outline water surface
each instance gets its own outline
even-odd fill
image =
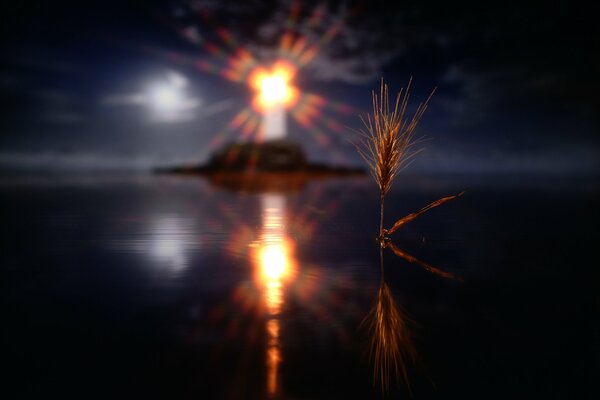
[[[373,361],[369,357],[371,333],[363,322],[375,303],[381,283],[380,254],[375,238],[378,227],[378,199],[374,184],[366,178],[310,182],[293,192],[242,193],[211,186],[202,179],[162,176],[2,178],[0,184],[1,237],[0,270],[2,283],[4,391],[7,398],[53,396],[76,398],[290,398],[294,399],[379,398],[383,394],[373,378]],[[598,187],[590,182],[501,180],[409,177],[399,180],[386,202],[386,225],[440,197],[467,189],[467,194],[418,218],[393,235],[395,244],[413,257],[462,278],[462,282],[437,276],[384,249],[385,283],[396,301],[418,360],[407,362],[407,376],[413,398],[511,398],[516,395],[552,398],[593,397],[598,376],[598,293],[596,240]],[[408,397],[409,391],[403,380],[390,386],[389,398]]]

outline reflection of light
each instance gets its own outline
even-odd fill
[[[185,267],[186,261],[184,254],[184,247],[182,242],[176,239],[156,237],[152,246],[152,254],[157,260],[171,264],[172,269],[177,271],[182,269]]]
[[[261,262],[263,267],[263,271],[267,278],[271,280],[277,280],[282,277],[286,267],[286,262],[284,250],[282,246],[270,245],[262,252]]]
[[[283,289],[281,283],[276,281],[270,281],[272,282],[267,282],[264,294],[265,294],[265,300],[267,307],[268,313],[273,316],[277,315],[281,312],[281,308],[283,304]]]
[[[280,342],[280,322],[278,318],[282,311],[284,296],[285,283],[293,276],[293,248],[292,243],[285,235],[285,224],[284,220],[285,206],[285,199],[280,195],[263,195],[262,200],[262,231],[255,259],[257,266],[257,281],[262,291],[268,317],[266,324],[267,344],[265,358],[267,370],[266,386],[269,396],[276,396],[278,392],[278,374],[280,365],[283,359]]]
[[[280,331],[279,321],[275,319],[270,319],[267,323],[267,333],[268,337],[266,362],[268,370],[267,381],[267,390],[270,395],[275,395],[277,392],[277,386],[279,365],[282,361],[281,356],[279,340],[279,329]]]
[[[134,223],[127,227],[134,230],[123,229],[119,232],[124,235],[108,241],[110,248],[116,251],[139,254],[150,259],[149,265],[153,267],[155,271],[161,274],[166,273],[169,278],[179,278],[188,266],[191,255],[196,252],[202,247],[202,243],[199,239],[199,227],[194,219],[177,215],[164,214],[152,215],[148,225],[143,219],[141,227]]]
[[[263,244],[259,249],[259,254],[260,270],[262,277],[263,283],[274,282],[280,282],[286,279],[291,272],[290,260],[291,244],[288,238],[284,238],[276,241],[272,240]]]
[[[192,245],[193,235],[194,229],[185,221],[179,218],[169,217],[163,217],[156,221],[151,231],[153,236],[149,242],[150,250],[150,255],[163,266],[165,266],[172,272],[178,273],[187,267],[188,261],[186,253]]]

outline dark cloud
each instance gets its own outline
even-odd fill
[[[456,90],[455,97],[440,90],[439,95],[449,108],[458,111],[453,120],[472,124],[490,114],[505,111],[511,114],[527,111],[539,115],[560,112],[591,118],[599,114],[599,102],[594,94],[600,85],[596,74],[598,38],[593,31],[593,21],[586,10],[573,5],[522,2],[512,8],[503,3],[446,2],[442,3],[374,1],[337,1],[301,2],[289,0],[273,1],[256,0],[238,3],[202,0],[177,3],[176,8],[179,22],[204,41],[218,41],[213,24],[206,24],[206,15],[214,23],[233,32],[240,45],[252,50],[259,59],[268,60],[277,57],[280,39],[286,31],[294,31],[296,38],[305,37],[311,43],[320,43],[318,56],[302,71],[306,79],[343,82],[353,84],[372,84],[385,74],[388,79],[403,76],[402,84],[411,76],[427,80],[445,89]],[[339,22],[340,30],[324,41],[328,30]],[[562,111],[558,103],[566,105]]]
[[[230,30],[239,44],[252,52],[258,60],[269,61],[279,56],[279,46],[282,36],[287,32],[291,32],[296,40],[307,40],[307,47],[317,44],[319,51],[315,59],[306,66],[305,72],[311,80],[335,80],[355,84],[368,82],[379,77],[383,66],[402,53],[406,47],[403,37],[405,15],[394,8],[386,9],[384,5],[373,3],[337,1],[333,2],[266,1],[255,0],[238,4],[208,0],[196,0],[177,4],[172,10],[173,15],[183,27],[191,42],[202,43],[207,40],[219,41],[215,34],[215,25]],[[216,25],[207,24],[207,17]]]

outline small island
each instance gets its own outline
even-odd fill
[[[204,176],[214,185],[235,190],[261,191],[270,190],[283,191],[300,190],[308,180],[338,177],[363,176],[366,172],[364,168],[332,166],[320,163],[312,163],[308,161],[302,148],[299,144],[285,139],[276,139],[262,142],[235,142],[227,145],[219,151],[213,154],[207,163],[202,165],[188,165],[158,168],[154,171],[158,173],[197,175]]]

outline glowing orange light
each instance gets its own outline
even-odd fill
[[[274,195],[264,195],[262,207],[262,229],[260,241],[255,244],[253,256],[256,267],[256,273],[255,277],[262,293],[268,317],[266,324],[266,334],[267,338],[265,358],[267,371],[266,380],[266,387],[270,398],[278,398],[279,384],[279,369],[283,359],[280,340],[280,322],[278,318],[282,311],[284,300],[285,283],[294,277],[294,250],[293,241],[286,237],[285,226],[285,200],[282,196]]]
[[[267,111],[272,108],[278,106],[283,106],[288,108],[295,104],[298,97],[298,89],[289,84],[295,74],[295,69],[292,65],[282,62],[277,62],[270,71],[262,67],[256,68],[250,75],[249,82],[250,86],[258,92],[254,102],[256,108],[260,111]]]
[[[282,360],[282,358],[279,340],[279,330],[280,332],[279,320],[275,319],[270,319],[267,323],[267,332],[268,338],[266,360],[268,370],[267,381],[267,386],[269,394],[272,395],[276,394],[278,390],[278,376],[279,366]]]
[[[274,246],[269,246],[263,250],[261,259],[261,263],[263,267],[263,272],[269,280],[279,280],[285,272],[286,268],[286,256],[284,247],[280,245],[276,245]]]
[[[267,313],[269,317],[266,324],[267,341],[265,359],[267,370],[266,382],[269,398],[276,397],[279,390],[278,379],[280,365],[283,359],[280,341],[280,322],[277,316],[281,314],[284,302],[285,283],[293,279],[295,267],[294,242],[285,235],[285,203],[282,197],[271,195],[266,195],[263,201],[263,221],[261,239],[257,244],[254,255],[257,268],[257,281],[262,289]]]
[[[287,84],[282,75],[270,75],[262,78],[260,82],[260,88],[261,94],[266,102],[271,103],[277,103],[285,101],[289,90]]]
[[[271,282],[275,282],[279,283],[289,277],[289,276],[294,266],[290,264],[293,262],[291,244],[286,238],[282,238],[279,240],[261,245],[258,250],[258,261],[260,268],[260,281],[267,285]]]

